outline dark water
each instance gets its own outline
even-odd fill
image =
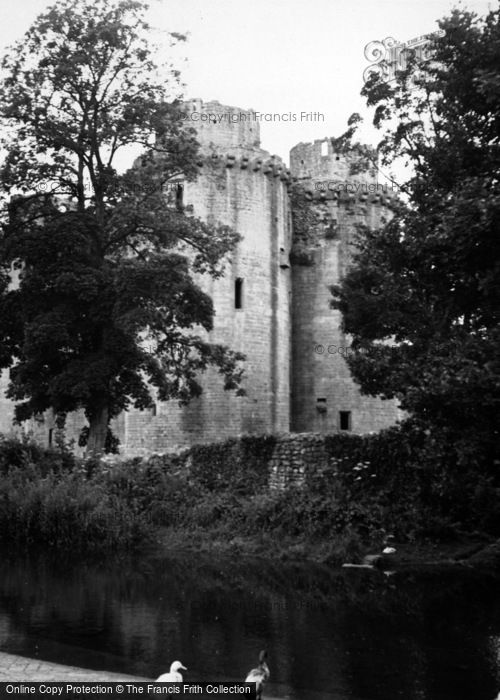
[[[269,562],[206,558],[190,555],[159,561],[151,558],[90,564],[3,555],[0,571],[0,650],[88,668],[123,672],[154,678],[178,658],[189,668],[185,681],[243,680],[263,647],[268,649],[272,680],[268,693],[273,696],[303,700],[493,700],[500,686],[500,581],[470,572],[387,576],[380,572],[357,570],[332,570],[310,566],[286,566]]]

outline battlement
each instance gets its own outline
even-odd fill
[[[259,149],[256,157],[245,152],[229,153],[222,153],[219,151],[214,151],[209,154],[202,154],[198,162],[199,168],[208,167],[216,167],[246,170],[252,172],[260,172],[266,175],[277,177],[286,182],[291,184],[292,180],[290,171],[278,156],[270,156],[268,152]]]
[[[214,149],[219,150],[237,149],[256,150],[260,149],[260,125],[253,110],[246,110],[222,104],[217,101],[204,102],[198,98],[185,101],[184,106],[186,117],[186,123],[197,130],[197,137],[203,151]]]
[[[340,181],[339,182],[331,181],[323,187],[322,183],[317,183],[315,188],[311,190],[310,183],[302,183],[295,178],[295,182],[302,185],[302,190],[306,199],[316,203],[320,202],[333,201],[344,204],[358,203],[368,205],[375,205],[389,208],[390,209],[396,209],[400,202],[398,195],[392,191],[383,188],[387,186],[374,183],[367,183],[351,182],[347,183]]]
[[[252,109],[244,110],[215,101],[205,102],[198,98],[184,102],[188,125],[196,129],[200,147],[199,167],[223,167],[262,173],[269,176],[278,177],[286,183],[303,183],[305,187],[312,185],[311,198],[319,201],[336,199],[343,203],[354,201],[365,203],[392,206],[397,198],[391,193],[381,191],[375,166],[367,167],[361,156],[356,153],[348,154],[335,152],[331,138],[318,139],[311,143],[300,142],[290,152],[290,168],[286,167],[281,158],[260,148],[260,125]],[[358,172],[351,174],[352,165],[357,165]]]
[[[362,160],[360,155],[356,153],[349,154],[339,153],[334,150],[331,139],[326,137],[310,143],[301,142],[290,150],[290,168],[292,175],[300,180],[326,180],[350,182],[356,182],[377,183],[377,171],[375,167],[361,168],[359,172],[351,174],[351,165],[362,165]]]

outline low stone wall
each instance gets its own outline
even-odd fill
[[[257,481],[260,489],[272,491],[301,486],[305,483],[309,475],[327,466],[329,458],[325,448],[325,434],[299,433],[274,436],[248,436],[223,442],[204,445],[197,445],[178,452],[152,456],[147,458],[148,462],[156,465],[169,464],[179,470],[187,470],[193,478],[212,488],[217,488],[217,484],[222,484],[234,479]]]
[[[278,437],[269,464],[269,490],[281,490],[293,486],[302,486],[309,471],[316,471],[319,467],[326,466],[328,458],[325,449],[325,436],[321,434],[297,433]]]

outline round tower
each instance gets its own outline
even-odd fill
[[[396,402],[363,396],[352,378],[344,356],[350,352],[350,340],[341,330],[341,313],[330,308],[332,297],[328,287],[339,283],[348,268],[353,249],[352,244],[359,223],[375,229],[390,219],[396,198],[388,186],[378,184],[376,166],[363,167],[358,154],[347,155],[334,152],[330,138],[309,143],[300,143],[290,152],[290,170],[296,181],[292,202],[294,225],[292,255],[292,384],[291,429],[295,432],[334,432],[344,430],[359,433],[377,431],[394,423],[400,416]]]
[[[198,177],[195,182],[184,183],[181,195],[186,212],[211,224],[221,223],[231,227],[240,234],[241,239],[226,265],[224,275],[217,280],[201,275],[198,283],[212,297],[215,310],[214,327],[208,338],[211,342],[223,344],[246,355],[244,388],[247,396],[239,397],[233,392],[224,391],[222,378],[216,369],[210,369],[202,375],[203,394],[181,409],[175,401],[157,404],[154,411],[131,411],[125,415],[124,453],[132,454],[159,451],[196,443],[217,441],[247,433],[273,433],[289,431],[290,382],[289,378],[290,352],[291,272],[289,258],[291,238],[288,187],[290,180],[289,172],[281,160],[260,148],[259,124],[252,112],[211,102],[194,100],[186,104],[187,122],[197,129],[201,152]]]

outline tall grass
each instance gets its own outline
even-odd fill
[[[0,542],[18,545],[42,545],[59,549],[89,551],[131,548],[150,539],[150,529],[146,518],[141,513],[130,508],[130,503],[123,495],[108,488],[102,468],[93,471],[88,463],[78,460],[69,453],[57,450],[45,450],[32,442],[2,439],[0,443]]]

